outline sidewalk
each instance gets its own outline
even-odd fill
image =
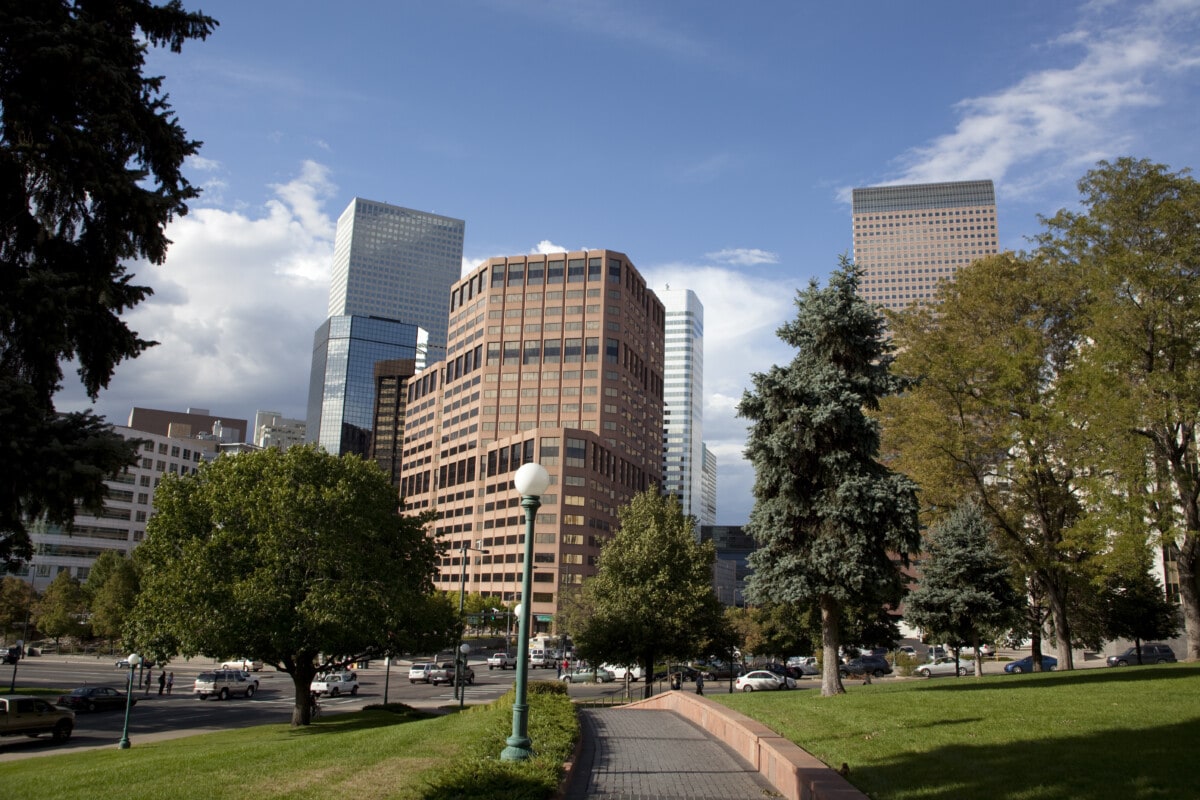
[[[749,764],[721,742],[681,716],[669,711],[637,711],[615,708],[580,709],[583,746],[564,797],[568,800],[599,798],[627,800],[736,800],[743,798],[779,797],[778,791]]]

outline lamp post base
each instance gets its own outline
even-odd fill
[[[528,737],[510,736],[506,741],[507,747],[500,753],[500,761],[522,761],[531,758],[533,754],[531,747],[531,741]]]
[[[123,750],[124,749],[129,749],[131,745],[130,741],[126,738],[122,738],[118,744],[118,748]]]

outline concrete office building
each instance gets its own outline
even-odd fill
[[[552,631],[563,587],[576,586],[595,573],[600,549],[618,523],[616,511],[637,493],[662,482],[664,307],[626,256],[610,249],[492,259],[455,284],[452,292],[446,359],[409,379],[400,493],[410,511],[436,510],[438,518],[430,531],[449,545],[436,580],[440,589],[496,595],[508,604],[519,600],[523,570],[533,567],[530,607],[536,631]],[[524,564],[525,517],[511,479],[519,466],[535,460],[547,468],[552,480],[536,518],[533,565]]]
[[[936,302],[938,284],[944,280],[953,280],[958,270],[976,259],[999,252],[994,187],[990,180],[856,188],[852,191],[853,247],[855,264],[866,269],[858,292],[872,304],[892,310],[900,310],[914,303],[924,305]]]
[[[302,420],[284,418],[280,412],[259,410],[255,415],[254,435],[252,440],[253,444],[260,448],[273,447],[284,451],[295,444],[303,444],[306,437],[306,421]]]
[[[350,452],[371,458],[374,430],[376,361],[416,360],[419,370],[430,351],[434,361],[444,352],[450,287],[461,276],[464,221],[355,197],[338,219],[327,320],[315,333],[305,438],[338,455]]]
[[[106,480],[107,494],[102,511],[98,514],[80,513],[75,516],[72,532],[43,519],[33,520],[28,524],[34,552],[32,562],[12,574],[31,582],[36,591],[43,591],[59,573],[66,572],[84,582],[94,562],[106,551],[115,551],[127,557],[143,539],[147,522],[152,514],[154,494],[163,476],[171,474],[194,474],[202,462],[215,458],[222,448],[236,446],[235,428],[222,429],[222,424],[204,410],[190,409],[187,413],[135,408],[129,417],[144,428],[114,426],[114,431],[124,438],[142,440],[137,462],[115,477]],[[244,432],[244,421],[227,418],[234,425],[241,423]],[[208,420],[209,429],[205,431],[201,417]]]
[[[663,473],[662,492],[678,497],[685,513],[695,517],[699,525],[715,523],[715,495],[712,509],[706,506],[704,485],[703,400],[704,308],[694,292],[688,289],[672,289],[668,288],[658,293],[665,309]]]

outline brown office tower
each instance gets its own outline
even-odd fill
[[[958,270],[979,258],[998,253],[995,193],[992,180],[855,188],[852,193],[854,262],[865,270],[858,292],[872,304],[898,311],[914,303],[924,305],[935,303],[939,282],[953,280]]]
[[[490,594],[510,605],[521,600],[525,516],[511,479],[520,465],[534,460],[547,468],[552,481],[535,519],[532,610],[533,631],[554,632],[561,594],[595,573],[601,545],[618,525],[616,510],[641,490],[661,484],[663,420],[664,307],[626,256],[610,249],[492,259],[453,285],[446,360],[409,379],[400,492],[410,511],[436,510],[438,519],[430,528],[448,546],[437,581],[443,591]]]

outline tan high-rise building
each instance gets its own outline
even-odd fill
[[[441,590],[494,595],[509,604],[520,601],[525,523],[512,477],[520,465],[536,460],[549,470],[551,483],[536,517],[533,563],[532,620],[536,631],[552,631],[563,587],[577,586],[596,571],[600,547],[618,525],[616,511],[636,493],[662,482],[664,307],[626,256],[608,249],[568,253],[494,258],[457,282],[452,289],[446,360],[412,377],[407,384],[401,494],[409,511],[436,510],[439,519],[430,528],[448,547],[436,580]]]
[[[865,270],[858,292],[872,304],[899,311],[913,303],[923,305],[935,302],[938,284],[944,280],[953,280],[958,270],[977,259],[998,252],[995,194],[992,180],[871,187],[853,189],[853,246],[855,263]]]

